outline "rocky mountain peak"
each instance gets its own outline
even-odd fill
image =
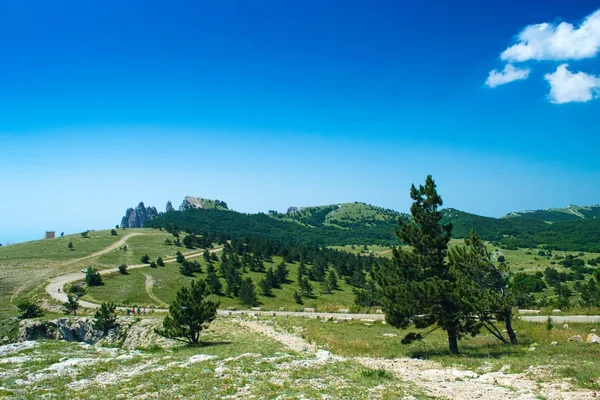
[[[148,221],[152,219],[158,215],[158,212],[156,208],[151,206],[145,207],[144,203],[140,202],[136,208],[131,208],[127,209],[125,215],[121,221],[121,228],[141,228]]]

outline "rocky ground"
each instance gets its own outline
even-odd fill
[[[85,323],[80,321],[60,322],[60,328],[53,331],[56,339],[20,342],[0,346],[0,398],[139,398],[218,398],[241,399],[253,398],[304,399],[395,399],[399,398],[504,399],[590,399],[596,394],[575,389],[566,381],[541,379],[552,373],[544,368],[531,368],[520,374],[508,374],[505,367],[495,371],[471,371],[444,367],[436,362],[406,358],[382,359],[363,357],[341,357],[306,341],[296,332],[284,332],[273,318],[218,318],[203,336],[205,343],[200,347],[181,346],[178,342],[157,339],[153,331],[160,318],[122,319],[122,331],[96,342],[85,331]],[[73,339],[74,335],[88,336],[88,342],[71,342],[63,339]]]

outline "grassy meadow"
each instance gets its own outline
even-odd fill
[[[175,262],[167,263],[165,267],[147,268],[132,270],[126,275],[115,273],[103,278],[104,286],[90,287],[84,299],[99,302],[108,301],[124,305],[137,305],[149,307],[161,306],[148,293],[149,289],[156,298],[165,303],[170,303],[175,297],[176,292],[181,286],[186,285],[193,279],[206,279],[206,262],[200,257],[195,259],[202,265],[203,272],[196,274],[194,278],[183,276],[179,270],[179,264]],[[286,264],[289,271],[288,283],[282,285],[280,289],[273,289],[273,297],[262,296],[258,287],[258,283],[266,274],[252,271],[243,272],[242,277],[251,277],[256,288],[260,305],[264,310],[277,310],[282,307],[289,311],[312,307],[322,310],[333,310],[352,307],[354,303],[354,295],[351,287],[342,279],[338,279],[340,289],[334,291],[330,294],[323,294],[320,282],[312,282],[314,298],[304,298],[304,305],[298,305],[293,298],[294,291],[299,291],[297,280],[298,263]],[[221,308],[230,307],[249,308],[240,304],[237,298],[231,298],[224,296],[214,296],[221,302]],[[272,262],[264,262],[267,270],[270,266],[274,269],[283,260],[279,257],[273,257]],[[152,281],[151,288],[146,285],[147,279]],[[214,266],[218,269],[219,263],[215,261]],[[225,281],[221,278],[221,282],[225,288]]]

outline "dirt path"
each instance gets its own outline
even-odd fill
[[[145,284],[145,288],[148,295],[148,296],[158,304],[164,307],[168,308],[170,306],[169,305],[154,295],[153,290],[154,282],[155,282],[152,276],[148,274],[144,273],[142,274],[146,277]]]
[[[132,232],[124,236],[116,242],[99,251],[86,256],[81,258],[76,259],[61,263],[62,266],[66,266],[75,264],[82,261],[100,256],[105,254],[111,251],[119,248],[124,245],[127,240],[132,237],[142,235],[147,235],[140,232]]]
[[[506,374],[500,371],[480,374],[472,371],[445,367],[436,362],[423,360],[404,358],[388,359],[361,357],[346,358],[332,355],[324,350],[318,350],[316,345],[307,343],[304,339],[296,335],[278,331],[272,327],[253,321],[241,321],[240,324],[246,328],[274,339],[290,349],[299,352],[307,352],[319,358],[324,358],[326,362],[334,362],[348,360],[357,362],[369,368],[376,369],[383,369],[392,373],[400,379],[421,390],[426,394],[435,398],[467,400],[474,399],[500,399],[521,400],[542,398],[571,400],[588,399],[596,396],[594,392],[575,390],[566,381],[556,381],[552,383],[540,383],[535,380],[537,374],[548,373],[542,368],[529,368],[526,373],[518,374]],[[326,353],[330,355],[325,357],[320,353]]]
[[[52,298],[58,302],[63,303],[67,301],[67,295],[64,291],[64,285],[84,279],[85,275],[81,271],[57,277],[51,279],[45,288],[46,293]],[[81,307],[86,308],[99,308],[99,304],[81,300],[79,302]],[[108,269],[99,270],[100,275],[106,275],[114,273],[118,271],[118,268],[110,268]],[[149,264],[140,264],[128,266],[128,270],[143,268],[149,268]],[[198,252],[185,255],[186,259],[194,258],[202,256],[204,250]],[[107,248],[94,254],[103,254],[120,246],[118,244],[115,248],[116,243]],[[164,260],[165,263],[175,261],[175,256]],[[210,249],[210,253],[222,251],[222,248]],[[142,233],[134,233],[130,235],[139,235]],[[78,259],[79,261],[83,259]]]

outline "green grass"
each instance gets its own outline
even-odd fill
[[[128,275],[114,274],[104,278],[104,286],[89,288],[89,295],[96,301],[108,301],[126,305],[133,304],[141,304],[149,306],[159,306],[146,295],[144,274],[150,275],[156,283],[152,290],[154,295],[164,302],[169,304],[175,297],[176,292],[182,285],[188,285],[193,278],[186,277],[180,274],[178,263],[168,263],[165,267],[151,268],[145,268],[138,270],[131,270]],[[338,308],[348,308],[354,305],[354,296],[351,286],[347,285],[343,279],[337,279],[341,289],[329,294],[322,294],[321,284],[317,282],[311,282],[315,298],[305,298],[303,306],[296,304],[293,298],[293,292],[300,289],[296,281],[298,264],[288,264],[289,274],[289,283],[282,285],[281,289],[273,289],[273,297],[258,296],[261,308],[268,310],[278,310],[281,306],[289,310],[301,310],[306,307],[312,307],[325,310],[334,310]],[[221,303],[222,308],[234,306],[243,308],[237,299],[223,296],[215,296]],[[242,275],[251,277],[258,291],[258,282],[264,277],[264,273],[248,272]],[[197,279],[205,279],[206,263],[202,258],[196,258],[202,265],[203,273],[195,275]],[[275,268],[281,261],[281,257],[273,257],[273,263],[264,263],[267,269],[271,267]],[[221,279],[222,284],[225,288],[225,281]],[[219,263],[215,263],[217,270]],[[127,298],[122,297],[127,293]]]
[[[447,366],[455,366],[481,372],[486,369],[497,370],[508,364],[510,372],[521,373],[531,366],[550,366],[559,376],[574,378],[579,386],[594,389],[600,389],[600,364],[596,363],[600,355],[600,346],[596,344],[580,343],[570,343],[566,340],[573,335],[580,335],[585,339],[592,328],[600,328],[599,324],[569,324],[569,329],[556,328],[547,332],[545,324],[515,321],[514,326],[520,344],[515,346],[504,345],[488,334],[465,338],[459,342],[460,355],[451,355],[447,348],[447,337],[444,331],[437,330],[423,340],[407,345],[400,344],[400,339],[409,332],[417,332],[413,329],[404,331],[379,323],[368,326],[358,321],[341,322],[337,323],[306,319],[278,318],[276,323],[286,330],[295,331],[300,325],[302,337],[339,355],[350,357],[357,356],[391,358],[401,357],[422,358],[440,362]],[[560,342],[560,346],[551,346],[552,341]],[[397,336],[390,337],[383,334],[392,334]],[[535,347],[535,351],[529,351],[530,347]]]
[[[34,399],[47,397],[60,399],[87,398],[91,399],[148,397],[161,399],[182,398],[221,398],[234,395],[240,398],[287,398],[291,399],[328,397],[334,399],[371,399],[371,389],[376,386],[378,398],[393,399],[411,394],[421,398],[428,398],[395,376],[366,368],[353,361],[334,361],[324,364],[311,364],[312,355],[287,351],[277,342],[243,328],[234,320],[218,318],[202,336],[203,345],[198,347],[179,346],[168,350],[154,348],[132,353],[119,349],[114,356],[80,344],[55,341],[41,342],[36,347],[13,354],[0,355],[0,374],[4,377],[0,394],[11,398]],[[67,359],[79,359],[81,364],[69,368],[67,373],[58,374],[52,373],[53,366]],[[15,356],[28,357],[21,364],[1,363],[1,359]],[[191,357],[200,354],[214,358],[185,365]]]
[[[79,234],[69,235],[62,237],[58,237],[54,239],[40,240],[14,244],[0,247],[0,263],[4,263],[23,264],[29,261],[37,261],[41,260],[45,262],[70,260],[86,256],[103,249],[120,239],[131,230],[118,230],[118,236],[112,236],[109,230],[89,231],[89,238],[84,238]],[[70,241],[74,246],[72,252],[67,246]]]

